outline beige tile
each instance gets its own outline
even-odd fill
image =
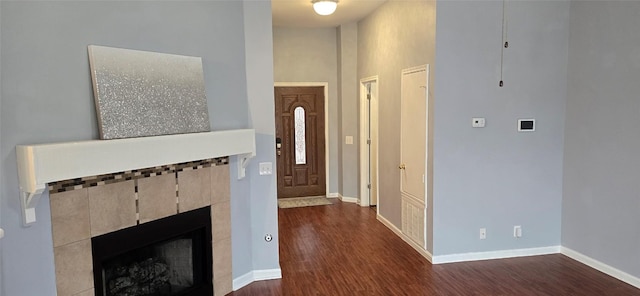
[[[223,165],[219,166],[215,166],[211,167],[211,175],[212,197],[212,204],[229,201],[230,199],[230,184],[229,165]]]
[[[208,168],[204,168],[200,169],[183,171],[178,173],[178,192],[179,208],[180,212],[184,212],[204,207],[210,205],[211,201],[211,170]]]
[[[57,287],[57,295],[64,296],[73,295],[85,291],[94,287],[92,265],[91,239],[87,239],[81,241],[61,246],[54,248],[55,268]]]
[[[169,216],[177,213],[176,194],[176,187],[175,174],[166,174],[168,175],[155,176],[147,178],[138,179],[138,194],[139,216],[140,222],[143,223]]]
[[[74,295],[72,296],[95,296],[95,288],[91,288],[91,289],[84,291]]]
[[[135,197],[135,185],[134,181],[121,182],[89,188],[89,203],[91,226],[91,235],[96,236],[115,231],[128,227],[135,226],[137,223]]]
[[[232,282],[232,275],[230,274],[228,275],[214,280],[214,295],[217,296],[223,296],[232,292],[233,291]]]
[[[52,194],[51,193],[50,198],[53,242],[54,247],[90,238],[89,206],[87,194],[87,188]]]
[[[231,237],[231,225],[230,206],[230,202],[219,203],[211,206],[212,234],[212,240],[215,242],[219,240],[227,239]]]
[[[231,251],[232,253],[231,239],[224,239],[226,240],[221,240],[213,244],[213,276],[214,280],[232,273],[232,266]]]

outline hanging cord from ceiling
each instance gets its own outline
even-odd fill
[[[502,3],[502,40],[500,56],[500,76],[499,87],[503,87],[504,85],[503,75],[504,65],[504,50],[509,47],[509,44],[507,40],[508,27],[508,23],[506,5],[507,0],[503,0]]]

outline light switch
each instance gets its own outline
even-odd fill
[[[485,118],[472,118],[472,127],[475,128],[484,128],[485,126]]]
[[[4,230],[0,228],[0,239],[4,237]]]
[[[263,163],[259,163],[259,175],[272,175],[272,163],[270,162],[261,162]]]
[[[353,136],[346,136],[345,139],[345,143],[349,145],[352,145],[353,143]]]

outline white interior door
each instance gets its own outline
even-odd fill
[[[370,193],[370,205],[378,205],[378,140],[378,92],[377,81],[370,82],[370,96],[371,98],[369,104],[370,113],[369,120],[370,146],[370,182],[371,186]]]
[[[360,104],[360,183],[360,206],[377,206],[378,202],[378,85],[378,78],[375,76],[361,80],[360,95],[361,93]]]
[[[427,132],[427,106],[428,70],[427,65],[415,68],[407,69],[402,72],[401,87],[401,161],[399,168],[401,180],[402,214],[402,231],[422,248],[426,248],[426,186]]]

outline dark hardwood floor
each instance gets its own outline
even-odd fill
[[[560,254],[519,258],[433,265],[425,259],[377,220],[375,210],[333,200],[334,205],[279,210],[280,260],[283,278],[279,280],[257,281],[229,295],[243,295],[616,295],[640,295],[639,289],[599,272]]]

